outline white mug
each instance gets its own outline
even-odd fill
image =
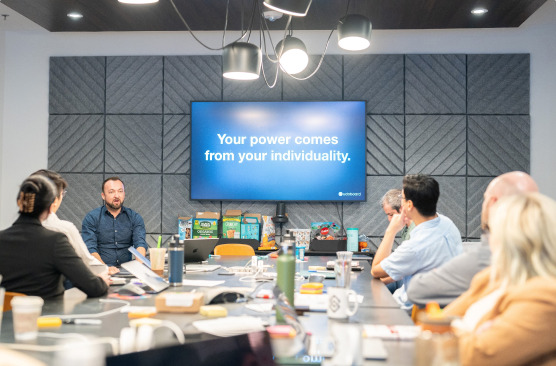
[[[345,319],[355,314],[358,308],[357,293],[353,290],[342,287],[328,287],[328,301],[327,314],[329,318],[338,319]],[[351,295],[355,299],[353,308],[351,310],[349,304],[349,299]]]

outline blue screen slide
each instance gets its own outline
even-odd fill
[[[191,200],[312,201],[365,201],[366,177],[366,142],[365,101],[328,101],[324,102],[191,102]]]

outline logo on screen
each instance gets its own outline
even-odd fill
[[[341,196],[352,197],[359,197],[361,196],[361,192],[340,192],[339,191],[338,196],[343,197]]]

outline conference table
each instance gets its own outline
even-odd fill
[[[308,332],[315,336],[328,334],[333,323],[344,323],[356,325],[374,324],[393,325],[414,325],[406,311],[401,310],[384,284],[370,275],[370,262],[364,260],[360,260],[363,271],[352,272],[350,287],[363,297],[355,314],[345,321],[329,320],[325,311],[305,311],[298,319]],[[109,294],[101,299],[80,297],[74,300],[65,297],[45,301],[42,316],[57,315],[94,314],[122,308],[123,301],[128,301],[131,306],[154,306],[156,294],[132,300],[113,299],[109,295],[118,290],[119,286],[111,286]],[[117,311],[102,317],[102,325],[85,325],[65,324],[57,328],[41,329],[37,341],[30,341],[31,345],[47,346],[58,344],[61,337],[76,333],[86,336],[119,338],[121,329],[129,326],[128,314]],[[240,274],[224,275],[228,268],[241,268],[252,258],[247,257],[223,256],[219,258],[209,258],[207,265],[221,265],[218,269],[208,272],[197,272],[187,271],[184,280],[225,281],[221,286],[234,287],[249,287],[257,291],[263,288],[272,289],[274,285],[272,281],[261,283],[242,280],[245,276]],[[385,360],[365,360],[364,365],[413,365],[414,344],[413,340],[382,340],[388,356]],[[199,314],[157,313],[153,318],[172,321],[184,332],[186,342],[196,342],[216,337],[197,331],[192,323],[206,318]],[[258,313],[245,307],[246,303],[230,303],[222,305],[227,308],[229,316],[248,316],[261,317],[267,322],[273,325],[275,317],[274,311]],[[11,312],[5,312],[0,337],[0,343],[15,344]],[[323,266],[335,257],[307,257],[305,262],[296,262],[296,273],[306,273],[310,266]],[[155,348],[178,344],[176,338],[169,329],[156,329]],[[26,354],[51,365],[56,364],[53,352],[39,352],[25,349]],[[276,259],[264,257],[263,262],[268,273],[276,272]],[[195,286],[168,287],[167,292],[198,291]],[[247,304],[264,304],[274,300],[268,300],[250,297]],[[295,283],[297,292],[302,284],[309,281],[298,275]],[[335,279],[324,279],[324,286],[335,286]],[[42,336],[44,331],[56,337]]]

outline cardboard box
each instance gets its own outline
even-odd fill
[[[169,293],[165,292],[156,296],[155,301],[155,306],[158,313],[197,313],[204,301],[204,297],[203,293],[197,292],[173,292]]]
[[[250,213],[245,213],[241,222],[241,239],[256,239],[258,242],[260,239],[260,224],[262,219],[260,214]]]
[[[263,248],[271,248],[276,246],[275,238],[275,225],[273,221],[271,216],[262,216],[262,223],[261,246]]]
[[[193,221],[192,217],[178,217],[178,233],[180,237],[180,240],[191,239],[192,237],[192,231]]]
[[[308,251],[310,240],[310,236],[311,230],[309,229],[289,229],[290,233],[295,237],[295,241],[296,247],[301,247],[299,246],[305,247]]]
[[[240,238],[241,230],[242,210],[227,210],[223,217],[222,230],[222,238],[233,238],[238,239]]]
[[[198,212],[193,220],[193,239],[204,238],[218,238],[218,222],[221,215],[217,212]]]

